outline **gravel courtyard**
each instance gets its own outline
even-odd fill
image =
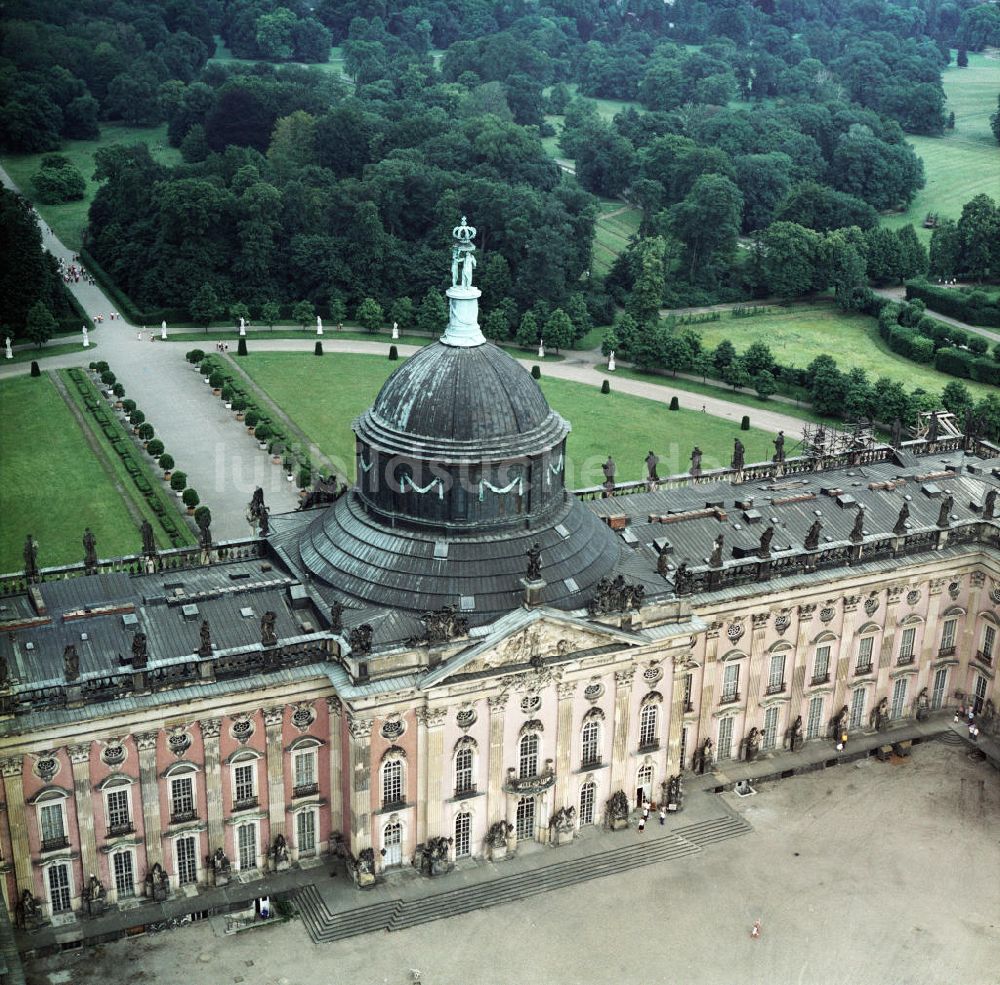
[[[702,855],[640,869],[504,906],[391,934],[381,933],[315,946],[299,921],[224,938],[213,922],[35,962],[28,969],[29,985],[231,985],[403,985],[416,979],[428,985],[602,985],[606,983],[724,985],[905,985],[998,985],[1000,979],[1000,776],[961,747],[934,742],[915,747],[910,758],[883,764],[873,759],[764,786],[755,796],[730,801],[754,826],[749,835],[706,848]],[[750,939],[754,920],[761,920],[761,938]]]

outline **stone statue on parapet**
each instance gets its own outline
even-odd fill
[[[724,533],[720,532],[714,542],[712,551],[709,560],[710,567],[718,568],[722,567],[723,561]]]
[[[758,550],[758,558],[765,559],[770,557],[770,548],[775,530],[773,526],[769,526],[761,535]]]
[[[745,447],[738,437],[734,440],[734,449],[731,464],[731,468],[736,471],[740,471],[743,469],[745,460]]]
[[[98,562],[96,547],[96,538],[88,526],[85,529],[82,543],[84,548],[84,565],[85,569],[88,573],[96,570]]]
[[[264,613],[261,619],[261,641],[263,646],[272,646],[276,644],[278,639],[276,634],[275,627],[277,615],[274,611],[269,610]]]
[[[954,504],[954,496],[948,495],[942,500],[936,525],[940,528],[947,528],[950,524],[950,517]]]
[[[812,524],[807,532],[804,544],[805,550],[814,550],[818,549],[821,530],[822,530],[822,522],[817,518]]]
[[[691,454],[690,474],[693,476],[700,476],[701,472],[701,468],[702,450],[697,446],[695,446]]]
[[[777,436],[774,441],[775,452],[773,456],[772,461],[776,463],[783,463],[785,459],[784,444],[784,431],[779,431]]]
[[[142,552],[145,558],[156,558],[157,552],[153,528],[148,519],[144,519],[140,529],[142,541]]]
[[[203,620],[200,629],[200,642],[198,654],[203,657],[210,657],[213,651],[211,637],[210,625],[207,620]]]
[[[39,571],[37,562],[38,552],[38,545],[33,539],[32,535],[28,533],[25,543],[22,554],[24,561],[25,578],[30,584],[39,581]]]
[[[897,520],[893,528],[893,533],[897,535],[902,535],[906,533],[910,512],[909,504],[904,501],[898,515]]]
[[[865,518],[865,509],[859,507],[856,512],[853,525],[849,537],[852,543],[862,543],[864,534],[863,529]]]
[[[541,580],[541,552],[539,543],[535,543],[525,552],[528,560],[527,567],[526,580],[531,581],[537,581]]]
[[[64,677],[67,683],[75,681],[79,676],[79,656],[76,649],[75,644],[68,644],[64,649]]]
[[[651,482],[655,482],[659,480],[657,469],[659,459],[651,449],[645,460],[647,471],[647,481]]]

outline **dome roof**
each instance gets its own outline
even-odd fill
[[[423,348],[388,378],[366,416],[381,429],[440,442],[476,442],[516,435],[525,435],[548,424],[552,413],[538,385],[528,372],[503,350],[488,342],[468,349],[436,342]]]

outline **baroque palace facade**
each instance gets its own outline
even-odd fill
[[[554,843],[604,819],[608,800],[621,791],[631,805],[665,799],[668,779],[694,766],[722,771],[752,743],[764,754],[968,702],[987,720],[992,715],[1000,619],[1000,450],[969,435],[785,457],[780,442],[773,462],[670,477],[571,494],[562,486],[569,425],[550,408],[529,373],[479,334],[470,226],[456,228],[449,325],[442,336],[395,371],[370,409],[356,421],[358,483],[331,506],[272,518],[267,536],[216,545],[37,571],[27,551],[25,571],[0,582],[2,887],[10,909],[27,894],[38,899],[42,918],[63,921],[87,906],[92,875],[106,887],[107,903],[260,875],[330,853],[342,855],[361,886],[433,849],[449,859],[512,852],[524,839]]]

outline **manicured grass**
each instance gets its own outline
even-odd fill
[[[1000,187],[1000,161],[997,144],[990,128],[989,117],[997,108],[997,93],[1000,88],[1000,60],[970,52],[968,68],[960,69],[955,66],[954,53],[952,63],[943,72],[943,82],[947,100],[945,112],[955,112],[955,130],[946,130],[943,137],[912,136],[907,138],[924,162],[926,185],[917,194],[906,212],[886,217],[884,223],[894,229],[912,222],[923,240],[929,241],[932,232],[921,227],[927,212],[937,212],[941,218],[959,218],[963,205],[977,194],[984,193],[996,198]]]
[[[0,358],[0,365],[7,365],[47,359],[46,358],[71,352],[79,352],[85,355],[97,348],[97,343],[92,341],[88,349],[83,350],[82,338],[77,342],[46,346],[39,349],[35,348],[14,351],[12,360]]]
[[[620,253],[624,251],[638,232],[641,220],[641,211],[616,200],[602,199],[598,218],[595,224],[595,235],[593,247],[592,268],[595,275],[602,276],[607,274]]]
[[[890,351],[879,336],[875,319],[863,315],[843,313],[832,304],[806,304],[773,309],[770,313],[758,317],[734,319],[725,315],[720,321],[691,326],[701,334],[704,347],[712,349],[724,339],[729,339],[740,353],[756,340],[765,342],[779,363],[804,368],[817,356],[827,353],[833,357],[842,371],[857,367],[865,369],[871,382],[882,376],[901,381],[908,390],[919,386],[936,395],[955,378],[904,358]],[[995,389],[990,386],[963,380],[972,393],[983,396]]]
[[[154,158],[163,163],[173,165],[181,162],[179,151],[167,145],[166,124],[155,127],[130,127],[118,124],[101,124],[101,138],[94,140],[68,140],[58,152],[67,157],[81,172],[87,184],[83,200],[56,205],[44,205],[35,201],[30,179],[39,168],[43,154],[18,155],[4,154],[0,160],[12,179],[29,199],[34,202],[39,212],[62,242],[70,249],[77,250],[81,249],[83,233],[87,225],[89,208],[99,186],[93,179],[94,165],[94,152],[100,147],[118,143],[128,144],[147,143]]]
[[[238,65],[272,64],[285,65],[294,65],[301,68],[312,68],[335,73],[339,75],[343,75],[343,56],[340,46],[331,47],[329,60],[324,63],[308,63],[292,62],[272,63],[256,59],[235,58],[219,36],[216,36],[216,52],[208,61],[212,63]]]
[[[22,551],[26,534],[31,533],[39,545],[38,559],[40,567],[83,561],[82,535],[88,525],[96,536],[99,557],[111,557],[134,551],[139,547],[139,535],[116,488],[93,455],[79,427],[47,374],[37,378],[21,377],[0,382],[0,411],[6,424],[0,433],[0,452],[4,476],[0,486],[0,571],[19,571],[23,565]]]
[[[610,326],[606,325],[592,327],[573,348],[578,351],[590,351],[600,347],[602,343],[604,335]]]
[[[617,393],[602,395],[597,387],[543,377],[539,383],[553,407],[573,424],[567,464],[567,484],[574,488],[602,482],[601,464],[611,452],[618,463],[620,480],[643,478],[645,474],[643,461],[650,447],[661,457],[660,473],[664,475],[686,469],[692,447],[696,442],[704,451],[703,466],[707,468],[729,463],[734,438],[739,436],[747,447],[747,461],[761,460],[771,455],[771,435],[759,429],[741,433],[733,423],[691,410],[671,412],[659,402]],[[385,379],[398,365],[372,356],[340,354],[330,359],[315,359],[307,354],[258,353],[242,359],[240,365],[320,448],[343,474],[354,476],[354,440],[350,422],[371,404]]]
[[[255,341],[291,339],[326,342],[340,340],[350,340],[380,342],[390,345],[424,345],[433,340],[427,335],[401,335],[398,340],[392,340],[390,332],[384,332],[373,335],[364,332],[324,330],[324,336],[317,336],[314,328],[304,330],[286,326],[276,326],[273,331],[266,329],[256,329],[248,330],[247,337],[248,348],[252,348]],[[229,325],[204,331],[170,331],[168,326],[168,341],[180,341],[198,343],[197,347],[205,349],[206,344],[213,346],[215,341],[226,341],[230,343],[230,351],[235,353],[235,344],[239,338],[239,331]]]

